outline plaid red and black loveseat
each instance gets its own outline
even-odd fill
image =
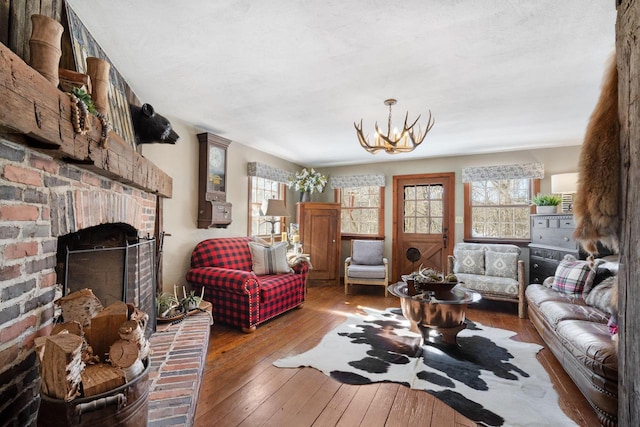
[[[305,298],[305,287],[309,266],[305,261],[294,265],[292,273],[258,276],[252,272],[252,259],[248,243],[253,240],[249,237],[236,237],[232,238],[216,238],[205,240],[197,244],[191,255],[191,267],[185,278],[198,295],[204,286],[204,299],[212,303],[214,321],[241,328],[245,332],[253,332],[257,325],[293,308],[301,306]]]

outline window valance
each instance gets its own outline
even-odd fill
[[[501,165],[494,166],[476,167],[462,168],[462,182],[482,181],[506,179],[540,179],[544,178],[544,165],[541,163],[529,163],[525,164]]]
[[[366,175],[333,176],[329,180],[329,184],[331,189],[342,188],[371,186],[385,187],[385,174],[368,174]]]
[[[254,176],[279,182],[285,183],[285,184],[289,182],[289,178],[294,174],[291,172],[287,171],[271,166],[258,162],[249,162],[247,168],[248,176]]]

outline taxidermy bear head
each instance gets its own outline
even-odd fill
[[[175,144],[179,137],[177,133],[172,130],[171,123],[163,116],[156,113],[153,107],[149,104],[145,103],[141,107],[131,104],[130,107],[135,134],[135,138],[136,144],[157,143]]]

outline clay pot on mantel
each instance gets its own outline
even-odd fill
[[[56,87],[59,85],[58,69],[62,52],[60,47],[63,30],[63,26],[55,20],[45,15],[35,14],[31,15],[32,29],[31,37],[29,41],[30,49],[30,65],[48,80]]]
[[[91,97],[96,110],[106,116],[109,108],[108,94],[110,82],[109,81],[110,63],[100,58],[94,57],[86,57],[87,73],[91,79],[92,88]]]

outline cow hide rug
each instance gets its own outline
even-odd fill
[[[426,391],[467,417],[481,424],[492,426],[576,426],[574,422],[563,413],[558,404],[558,397],[546,372],[535,357],[541,345],[511,340],[515,332],[486,326],[467,320],[467,328],[458,334],[458,347],[429,343],[423,346],[421,336],[409,331],[409,324],[398,309],[379,310],[364,308],[365,315],[352,315],[341,325],[326,335],[316,347],[302,354],[277,360],[274,365],[282,368],[313,367],[341,382],[358,385],[380,382],[396,382],[412,388]]]

